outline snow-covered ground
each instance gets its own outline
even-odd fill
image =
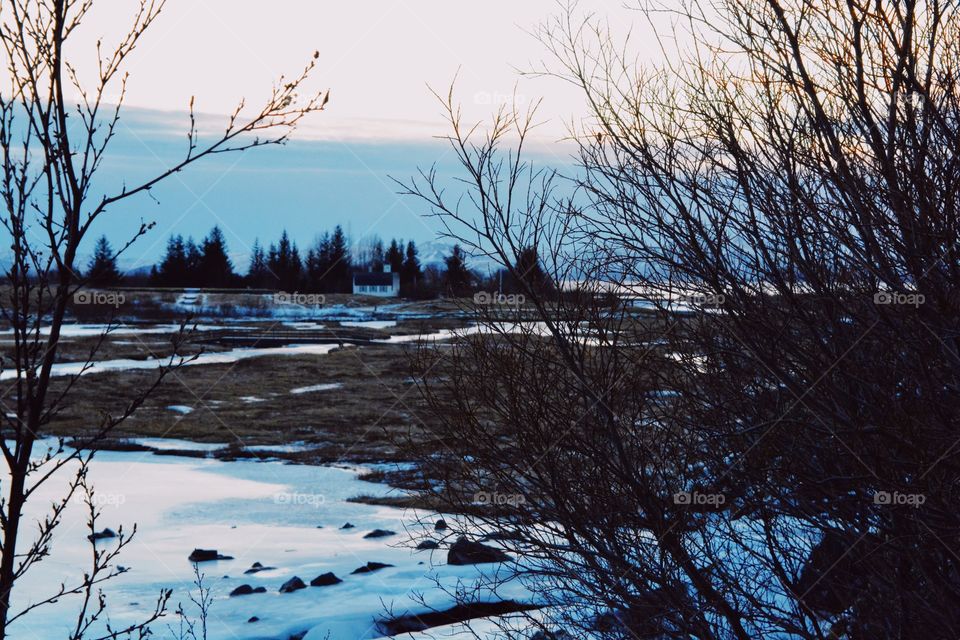
[[[193,366],[211,364],[227,364],[236,362],[242,359],[278,355],[292,355],[325,354],[339,346],[335,344],[307,344],[303,345],[290,345],[279,347],[251,348],[243,347],[221,352],[204,353],[190,360],[184,362],[184,366]],[[50,375],[59,376],[82,374],[87,375],[109,371],[143,369],[155,369],[161,366],[170,364],[170,358],[157,359],[149,358],[146,359],[117,359],[89,363],[77,362],[68,362],[53,364]],[[0,374],[0,381],[16,377],[16,371],[8,370]]]
[[[140,325],[134,324],[116,323],[112,325],[104,324],[85,324],[65,323],[61,329],[61,336],[67,338],[97,337],[109,329],[109,335],[113,336],[122,335],[143,335],[177,333],[181,328],[179,324]],[[207,324],[188,325],[184,328],[188,331],[211,331],[225,329],[223,325]],[[0,331],[0,336],[13,336],[13,328],[8,328]],[[49,335],[49,326],[43,326],[40,330],[42,335]],[[239,327],[231,327],[235,330]]]
[[[444,551],[413,551],[408,547],[409,533],[421,530],[409,511],[347,502],[358,494],[389,495],[390,488],[357,480],[357,469],[290,465],[277,462],[231,461],[158,456],[142,452],[104,452],[93,462],[91,474],[103,513],[97,529],[138,526],[137,536],[118,561],[131,570],[106,584],[113,627],[133,622],[149,611],[162,588],[173,588],[173,609],[181,601],[188,612],[193,567],[187,557],[194,547],[214,549],[235,559],[199,564],[214,598],[208,622],[210,640],[286,639],[307,630],[309,640],[363,640],[380,637],[374,620],[385,616],[385,605],[398,614],[424,611],[414,597],[420,593],[432,607],[443,609],[454,603],[434,582],[453,588],[458,581],[473,582],[501,565],[446,566]],[[14,607],[21,607],[56,590],[61,581],[71,584],[85,567],[90,555],[83,504],[70,504],[54,540],[52,555],[28,573],[14,595]],[[80,600],[68,596],[15,622],[13,637],[45,640],[66,637]],[[344,581],[334,586],[308,588],[289,594],[278,593],[279,586],[296,574],[306,582],[330,570]],[[63,488],[57,481],[33,495],[29,517],[35,517]],[[351,571],[371,561],[396,565],[371,573],[351,576]],[[230,591],[242,584],[265,587],[267,592],[229,598]],[[524,599],[525,592],[516,585],[488,597]],[[166,625],[175,621],[171,616],[154,627],[157,638],[173,638]],[[376,528],[397,531],[397,535],[367,540],[363,535]],[[244,572],[256,561],[274,569],[244,576]],[[445,634],[455,628],[435,631],[435,637],[457,637]],[[106,549],[117,543],[113,539],[97,543]],[[347,521],[356,526],[346,530],[339,528]]]
[[[290,394],[298,395],[308,393],[319,392],[333,390],[343,387],[342,383],[324,383],[322,384],[318,384],[294,388],[290,390]]]
[[[345,327],[354,327],[376,329],[383,329],[395,327],[397,324],[396,320],[368,320],[364,321],[342,321],[338,324]]]

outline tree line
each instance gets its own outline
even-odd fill
[[[107,286],[145,284],[162,287],[251,288],[322,293],[351,293],[353,272],[392,272],[400,274],[400,294],[405,297],[434,297],[440,294],[467,296],[479,290],[520,290],[508,272],[483,275],[468,266],[468,257],[459,244],[453,246],[441,264],[421,265],[416,242],[391,239],[388,245],[376,235],[352,245],[341,226],[337,225],[334,230],[318,236],[304,254],[285,229],[278,241],[265,247],[258,238],[254,241],[245,273],[238,270],[231,259],[223,232],[217,225],[198,243],[191,237],[176,234],[169,237],[165,251],[159,262],[151,267],[148,277],[122,273],[117,264],[117,255],[104,235],[98,239],[85,276],[86,281],[93,286]],[[534,280],[543,281],[544,277],[535,248],[531,247],[523,253],[518,263],[523,273],[531,273]]]

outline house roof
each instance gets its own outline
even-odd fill
[[[394,273],[355,273],[353,277],[354,284],[358,286],[392,286],[394,281]]]

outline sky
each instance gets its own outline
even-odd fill
[[[544,21],[563,9],[555,0],[489,0],[481,4],[443,0],[352,0],[346,3],[317,0],[170,0],[125,64],[129,72],[123,121],[98,184],[104,190],[141,179],[172,164],[185,149],[186,111],[192,96],[204,122],[221,123],[242,97],[250,105],[261,103],[280,74],[296,74],[316,51],[319,55],[308,89],[330,89],[328,108],[305,121],[288,145],[201,161],[145,196],[109,213],[94,229],[94,236],[104,232],[115,244],[124,242],[143,219],[157,225],[120,260],[126,269],[156,262],[171,232],[200,238],[216,223],[224,230],[235,262],[242,271],[255,238],[268,245],[285,228],[302,246],[338,223],[355,239],[374,234],[426,242],[435,238],[439,226],[419,200],[401,195],[394,179],[403,180],[435,162],[445,179],[458,172],[447,144],[436,138],[449,133],[434,91],[446,92],[452,82],[467,121],[481,121],[507,101],[522,107],[540,100],[537,160],[559,166],[570,162],[570,145],[562,141],[568,122],[585,114],[584,102],[576,89],[556,79],[521,76],[544,59],[545,49],[532,33]],[[95,70],[95,42],[101,38],[106,48],[124,34],[136,4],[99,1],[73,38],[66,52],[83,79]],[[601,15],[620,27],[646,28],[643,19],[619,0],[583,0],[577,10]]]

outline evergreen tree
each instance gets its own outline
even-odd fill
[[[258,239],[255,239],[252,249],[250,261],[246,277],[247,285],[251,287],[260,288],[268,286],[270,275],[264,250]]]
[[[188,264],[185,244],[182,235],[171,235],[168,241],[165,254],[158,270],[158,282],[161,286],[172,287],[186,286]]]
[[[329,291],[340,293],[349,293],[352,289],[351,257],[347,239],[340,225],[336,225],[330,240],[330,259],[329,274],[330,282]]]
[[[400,268],[401,278],[401,293],[405,296],[411,296],[418,295],[420,287],[421,275],[421,268],[416,247],[413,241],[408,241],[406,248],[406,252]]]
[[[202,277],[199,270],[202,256],[199,248],[191,236],[185,241],[185,266],[182,283],[177,286],[197,287],[202,286],[203,282]]]
[[[305,285],[308,291],[315,292],[328,292],[328,287],[330,262],[331,242],[329,233],[325,233],[315,241],[314,246],[309,249],[305,263]]]
[[[383,244],[382,240],[378,236],[373,243],[371,249],[369,269],[373,272],[382,272],[385,262],[385,258]]]
[[[88,283],[95,286],[109,286],[117,284],[121,280],[121,275],[116,265],[116,259],[113,251],[105,235],[102,235],[97,241],[94,251],[94,255],[90,261],[88,271]]]
[[[302,267],[298,250],[295,244],[290,241],[288,233],[284,230],[277,246],[271,245],[267,260],[267,266],[273,277],[274,284],[284,291],[292,292],[299,286]]]
[[[529,246],[524,248],[519,252],[515,265],[516,276],[530,289],[539,293],[549,292],[552,288],[552,283],[550,278],[546,273],[541,264],[536,246]],[[512,293],[521,292],[525,289],[512,277],[505,277],[503,286],[506,292]]]
[[[385,264],[389,265],[392,272],[398,273],[401,272],[403,263],[403,257],[402,243],[397,241],[396,239],[393,239],[385,255]]]
[[[449,293],[455,296],[463,296],[469,294],[472,286],[472,276],[466,264],[466,256],[458,243],[453,248],[450,256],[444,258],[446,269],[444,277],[444,283],[445,287]]]
[[[218,226],[214,226],[201,244],[198,273],[202,286],[211,287],[229,287],[235,283],[235,276],[232,263],[228,255],[225,239]]]

